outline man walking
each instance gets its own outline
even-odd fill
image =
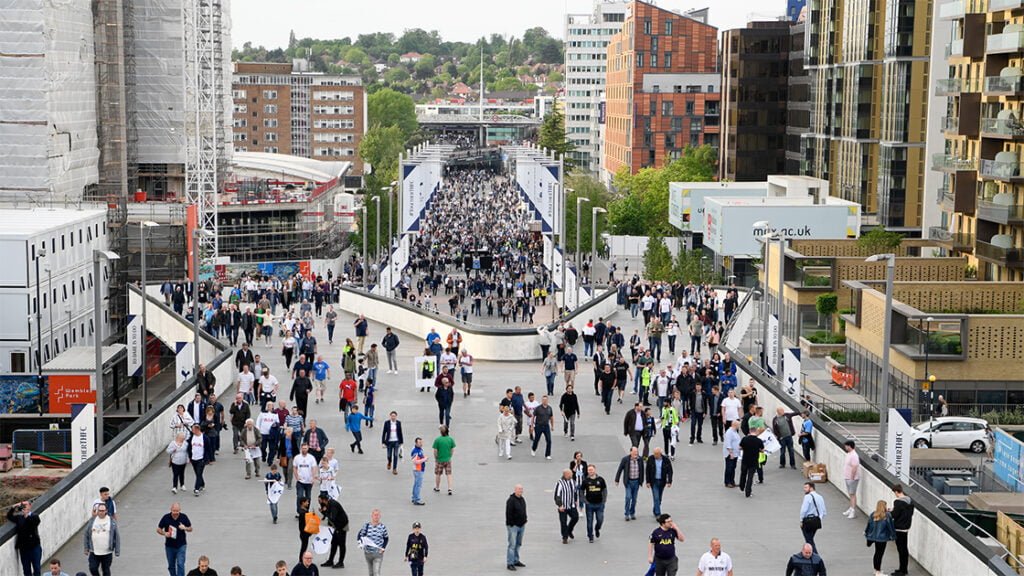
[[[541,436],[545,437],[545,458],[551,460],[551,429],[554,423],[553,410],[549,403],[549,397],[544,394],[540,404],[533,409],[534,419],[534,437],[530,455],[535,456],[536,452]]]
[[[818,554],[814,552],[810,544],[805,543],[802,548],[801,552],[795,554],[789,559],[786,570],[785,576],[827,576],[824,562]]]
[[[705,414],[709,411],[708,398],[703,392],[701,384],[695,384],[693,392],[688,396],[688,410],[691,418],[690,423],[690,430],[689,445],[693,445],[695,440],[699,443],[703,443],[702,436],[702,432]]]
[[[578,399],[574,392],[573,386],[566,386],[565,391],[560,399],[559,406],[560,411],[563,417],[563,435],[569,435],[571,441],[575,441],[575,427],[576,421],[580,414],[580,411]]]
[[[719,538],[711,538],[709,550],[702,555],[699,561],[696,576],[733,576],[733,567],[730,555],[722,552]]]
[[[623,424],[623,431],[624,435],[629,437],[630,441],[632,447],[637,448],[642,440],[644,432],[644,422],[643,403],[637,402],[632,410],[626,413]]]
[[[728,488],[736,488],[736,481],[735,477],[737,460],[740,454],[740,445],[741,437],[739,420],[733,420],[730,427],[725,433],[722,452],[725,462],[724,485]]]
[[[656,576],[675,576],[678,569],[678,560],[675,549],[675,541],[684,542],[685,538],[682,532],[668,514],[662,514],[657,517],[658,527],[651,533],[648,550],[648,562],[654,566]]]
[[[857,493],[860,477],[860,464],[854,440],[846,440],[844,443],[844,448],[846,455],[844,460],[843,475],[847,492],[849,496],[849,508],[845,511],[843,515],[852,520],[856,515],[857,501]]]
[[[427,460],[422,447],[422,437],[417,437],[414,442],[414,447],[410,454],[413,466],[413,474],[412,503],[415,505],[425,505],[420,495],[421,488],[425,471],[425,464]]]
[[[296,518],[300,518],[302,511],[299,507],[300,502],[304,499],[308,501],[311,497],[313,483],[318,467],[316,460],[309,452],[309,448],[308,444],[304,443],[300,446],[300,454],[295,456],[292,461],[293,471],[293,478],[295,479],[296,501]]]
[[[505,512],[508,543],[507,547],[506,564],[508,571],[514,571],[526,565],[520,561],[519,554],[527,521],[527,512],[526,503],[523,497],[523,486],[518,484],[514,486],[514,491],[507,500]]]
[[[793,438],[795,431],[791,419],[796,413],[788,413],[781,407],[776,408],[776,415],[772,422],[772,428],[781,445],[780,454],[780,468],[785,468],[787,451],[788,452],[790,464],[790,468],[795,469],[795,458],[793,442]]]
[[[456,444],[453,438],[449,437],[449,430],[445,425],[439,426],[440,435],[434,441],[432,445],[435,462],[435,483],[434,492],[440,492],[440,482],[442,474],[446,476],[448,491],[448,495],[453,495],[452,464],[452,460]]]
[[[249,405],[245,401],[242,393],[236,393],[234,402],[229,406],[229,412],[232,429],[232,433],[233,453],[237,454],[238,450],[241,445],[241,434],[247,420],[251,419],[251,413]]]
[[[397,470],[400,450],[404,442],[401,423],[397,418],[397,412],[391,411],[389,415],[389,419],[383,426],[381,443],[386,449],[387,465],[387,469],[392,471],[393,475],[398,475]]]
[[[907,576],[907,571],[909,554],[908,549],[908,532],[911,527],[914,510],[914,505],[909,496],[905,495],[901,484],[895,484],[892,489],[895,497],[892,508],[891,513],[895,530],[895,542],[899,559],[899,567],[892,575],[897,576]]]
[[[739,445],[741,452],[741,487],[744,491],[746,497],[750,498],[754,478],[759,466],[760,455],[764,450],[764,443],[757,435],[762,431],[758,428],[751,428],[748,434],[740,440]]]
[[[643,462],[639,457],[639,449],[635,446],[630,449],[629,454],[621,459],[614,480],[616,487],[625,475],[625,494],[624,513],[626,521],[632,520],[636,519],[635,511],[639,487],[643,482],[645,469]]]
[[[803,488],[805,494],[801,505],[800,514],[800,527],[806,543],[811,545],[813,551],[817,552],[816,545],[814,541],[814,537],[816,533],[822,526],[822,522],[827,513],[825,502],[822,496],[817,493],[814,484],[810,482],[805,482]]]
[[[595,537],[599,538],[604,518],[604,510],[608,492],[605,480],[596,474],[596,466],[590,464],[587,468],[587,474],[582,483],[582,490],[586,515],[588,539],[590,543],[594,542]]]
[[[396,355],[396,350],[399,344],[398,336],[393,333],[391,328],[387,326],[385,335],[381,343],[386,352],[388,367],[387,374],[398,374],[398,365]]]
[[[360,314],[353,323],[355,329],[357,353],[361,355],[364,351],[364,345],[368,329],[368,323],[364,315]]]
[[[671,461],[663,456],[661,448],[655,447],[652,456],[647,459],[645,474],[647,481],[647,486],[652,490],[653,504],[653,515],[656,517],[661,514],[661,506],[662,495],[665,488],[670,488],[672,483],[673,471]]]
[[[561,536],[563,544],[568,544],[569,538],[574,538],[573,530],[579,520],[579,487],[571,470],[564,469],[560,480],[556,484],[554,491],[554,500],[558,510]]]
[[[170,512],[164,515],[159,522],[156,530],[159,535],[163,537],[169,576],[184,576],[187,545],[186,533],[193,530],[192,525],[187,515],[183,514],[179,503],[173,503],[170,508]]]
[[[330,545],[329,559],[320,566],[327,567],[344,568],[344,562],[347,552],[345,539],[349,526],[349,519],[346,512],[340,502],[331,498],[322,492],[318,498],[320,513],[323,518],[333,530]],[[338,553],[338,559],[335,563],[335,553]]]
[[[96,506],[96,515],[91,518],[87,524],[84,536],[84,548],[88,558],[89,569],[92,576],[99,576],[102,572],[102,576],[111,576],[111,565],[113,556],[120,556],[120,535],[118,529],[117,522],[107,514],[107,506],[104,502]]]

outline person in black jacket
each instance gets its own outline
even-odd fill
[[[825,565],[820,556],[812,550],[812,545],[805,543],[801,552],[793,555],[788,562],[785,574],[787,576],[827,576]]]
[[[415,522],[412,526],[412,530],[407,539],[405,558],[410,564],[412,576],[423,576],[423,567],[428,555],[428,543],[425,535],[420,532],[421,526],[420,522]]]
[[[392,331],[390,327],[387,327],[385,335],[381,343],[386,352],[388,364],[388,374],[398,374],[398,366],[395,352],[400,343],[398,337]]]
[[[313,389],[312,383],[307,374],[306,370],[300,368],[295,378],[289,394],[289,399],[295,401],[300,413],[305,418],[308,414],[307,410],[308,406],[308,395]]]
[[[746,497],[750,498],[754,476],[759,467],[760,454],[764,451],[764,443],[758,436],[760,429],[751,429],[747,435],[740,441],[741,457],[741,477],[740,488],[744,490]]]
[[[387,469],[392,471],[393,475],[398,475],[397,468],[401,447],[404,443],[404,439],[401,421],[397,420],[397,412],[391,411],[389,415],[389,420],[384,423],[381,438],[381,444],[386,448],[387,464]]]
[[[907,576],[909,554],[907,540],[914,512],[914,505],[910,497],[905,495],[901,484],[895,484],[892,489],[895,496],[891,512],[895,531],[895,539],[899,560],[899,567],[893,574],[897,576]]]
[[[575,441],[575,423],[580,414],[579,402],[572,385],[567,385],[565,391],[559,401],[559,409],[563,417],[563,435],[570,435],[571,441]]]
[[[32,502],[27,500],[17,504],[10,508],[7,514],[7,520],[14,525],[16,534],[15,547],[18,551],[24,576],[39,576],[41,572],[41,557],[42,553],[40,536],[38,530],[40,519],[31,512]]]
[[[446,375],[439,376],[440,381],[435,394],[435,398],[438,406],[439,414],[439,424],[443,425],[450,428],[451,410],[454,398],[454,393],[451,379]]]
[[[250,344],[246,341],[236,353],[235,360],[236,368],[241,371],[243,365],[247,365],[251,368],[254,362],[254,356],[250,348]]]
[[[508,542],[506,564],[508,570],[514,571],[519,567],[527,566],[520,561],[519,553],[527,520],[527,512],[526,503],[523,497],[523,487],[520,483],[514,486],[514,491],[507,500],[505,513]]]
[[[634,446],[630,450],[629,454],[622,458],[617,469],[614,482],[617,487],[624,475],[625,489],[624,515],[627,521],[636,519],[635,512],[638,490],[644,479],[645,468],[643,460],[639,458],[638,448]]]
[[[318,499],[321,516],[327,521],[329,526],[334,529],[331,541],[329,559],[320,565],[325,567],[332,566],[336,568],[344,568],[344,561],[346,554],[346,533],[349,528],[349,519],[346,512],[340,502],[332,499],[325,495],[320,495]],[[338,554],[338,561],[334,561],[336,551]]]
[[[673,476],[672,464],[670,459],[663,457],[661,448],[655,447],[651,457],[646,460],[645,473],[647,485],[651,490],[653,499],[653,513],[655,517],[661,515],[661,510],[660,506],[664,489],[671,487]]]

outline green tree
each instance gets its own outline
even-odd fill
[[[542,148],[555,151],[564,158],[565,170],[569,170],[573,165],[567,155],[576,148],[566,136],[565,129],[564,115],[556,108],[550,112],[543,119],[538,140],[538,145]]]
[[[832,332],[832,317],[838,309],[838,296],[834,293],[826,293],[818,296],[815,303],[816,310],[819,315],[827,318],[827,328],[830,333]]]
[[[672,279],[685,283],[690,282],[699,282],[707,275],[708,271],[703,269],[703,264],[702,259],[703,253],[699,250],[686,250],[681,248],[674,259],[672,271]]]
[[[424,54],[421,58],[415,65],[414,68],[415,76],[420,79],[424,79],[432,77],[437,64],[436,63],[436,58],[429,54]]]
[[[671,254],[666,245],[663,238],[659,236],[649,236],[646,249],[643,256],[644,272],[644,278],[651,280],[671,280],[673,263]]]
[[[897,232],[888,231],[883,228],[874,228],[862,235],[861,235],[857,242],[859,247],[868,255],[883,253],[894,253],[901,244],[903,239],[903,235]]]
[[[590,254],[591,248],[593,215],[592,208],[597,207],[606,208],[609,196],[607,188],[597,179],[589,175],[578,173],[574,173],[565,178],[565,184],[568,192],[566,202],[566,234],[567,246],[570,251],[574,251],[576,246],[576,210],[577,198],[585,198],[589,201],[582,203],[580,207],[580,249],[583,254]],[[598,249],[604,244],[598,236]],[[603,228],[599,219],[598,230]]]
[[[409,140],[418,130],[418,124],[415,113],[415,105],[412,98],[388,88],[384,88],[375,92],[368,97],[368,113],[370,126],[397,126],[401,132],[403,143]]]
[[[399,66],[387,70],[384,74],[384,80],[389,84],[399,84],[407,80],[411,77],[408,71],[405,67]]]

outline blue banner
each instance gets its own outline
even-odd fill
[[[1024,443],[1023,443],[1001,429],[994,429],[995,438],[994,459],[993,469],[996,477],[1013,492],[1024,492]]]

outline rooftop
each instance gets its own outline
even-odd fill
[[[56,357],[43,365],[43,372],[47,374],[60,373],[91,373],[95,371],[95,349],[91,346],[75,346],[67,349]],[[109,346],[104,346],[102,350],[104,366],[119,361],[120,357],[127,353],[125,344],[116,343]]]
[[[100,217],[105,218],[106,210],[98,209],[78,209],[33,207],[24,209],[0,209],[0,221],[3,225],[0,229],[0,238],[14,239],[27,237],[59,227]]]
[[[278,177],[284,179],[290,178],[318,182],[325,182],[344,176],[350,169],[352,163],[341,161],[325,161],[284,154],[277,154],[257,152],[240,152],[236,151],[233,156],[233,169],[236,173],[243,172],[247,176],[254,176],[253,172],[260,173],[265,177]]]

